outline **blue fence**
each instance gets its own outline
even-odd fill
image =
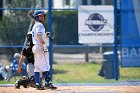
[[[140,13],[139,15],[140,9],[139,4],[140,4],[139,0],[122,0],[121,3],[121,58],[122,62],[121,62],[123,67],[139,67],[140,65],[140,58],[139,54],[140,44],[140,31],[139,27],[140,23],[139,20],[140,22]]]

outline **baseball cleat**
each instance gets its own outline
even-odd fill
[[[36,90],[45,90],[43,86],[39,85],[36,85]]]
[[[56,87],[55,87],[51,84],[53,83],[47,83],[49,84],[45,84],[45,89],[49,89],[56,90],[58,88]]]

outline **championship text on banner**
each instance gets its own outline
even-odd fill
[[[105,6],[101,5],[103,6],[79,6],[78,11],[78,31],[79,39],[79,43],[89,44],[98,43],[113,43],[114,41],[114,13],[113,6]]]
[[[121,0],[121,66],[126,67],[139,67],[140,65],[140,0]]]

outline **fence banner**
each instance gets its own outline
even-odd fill
[[[129,67],[140,66],[140,0],[121,0],[121,9],[120,7],[121,15],[121,63],[122,67]]]
[[[113,6],[107,6],[101,5],[103,6],[79,6],[78,11],[78,31],[79,39],[79,43],[89,44],[98,43],[113,43],[114,41],[114,13]]]

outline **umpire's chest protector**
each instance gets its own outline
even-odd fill
[[[29,33],[27,35],[27,44],[33,44],[32,41],[32,35],[33,34]]]

